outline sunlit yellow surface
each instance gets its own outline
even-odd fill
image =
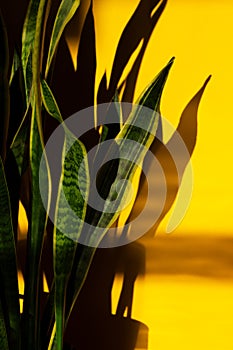
[[[199,109],[199,128],[196,148],[192,159],[195,173],[195,179],[193,197],[189,210],[178,230],[184,232],[191,231],[195,233],[231,233],[232,225],[231,214],[232,210],[231,205],[233,190],[232,176],[233,172],[233,164],[231,160],[233,119],[232,114],[232,98],[233,60],[232,37],[233,31],[232,24],[233,6],[231,1],[227,0],[220,1],[168,0],[167,6],[152,36],[145,55],[140,73],[136,92],[137,96],[173,55],[176,59],[164,91],[162,103],[162,112],[165,117],[176,126],[183,108],[202,84],[208,75],[212,73],[212,79],[205,93]],[[139,2],[134,0],[128,1],[107,1],[101,0],[94,2],[95,20],[97,31],[97,83],[106,69],[109,75],[117,43],[124,26]]]
[[[132,317],[144,323],[149,327],[149,350],[185,349],[192,350],[233,350],[233,275],[229,272],[233,263],[230,243],[228,252],[223,249],[220,255],[222,243],[214,241],[216,237],[231,237],[233,228],[232,215],[233,181],[232,142],[233,119],[232,115],[233,48],[232,44],[233,28],[232,24],[233,12],[233,3],[229,0],[216,1],[168,0],[168,4],[153,34],[146,52],[140,72],[136,92],[136,97],[173,55],[176,59],[165,88],[162,101],[162,115],[176,126],[182,111],[187,103],[200,87],[208,75],[212,73],[212,78],[206,90],[200,105],[198,119],[199,123],[197,143],[192,159],[194,175],[194,186],[191,204],[183,221],[172,235],[186,239],[186,243],[181,246],[181,250],[171,254],[167,248],[169,244],[167,239],[156,247],[158,241],[142,241],[147,251],[154,243],[153,254],[148,255],[146,262],[147,267],[153,262],[157,268],[146,272],[145,276],[138,278],[135,286]],[[139,1],[112,0],[108,1],[94,1],[94,7],[97,41],[97,83],[106,69],[109,77],[117,42],[124,27]],[[177,266],[178,259],[185,267],[187,263],[182,254],[186,252],[187,245],[192,253],[192,247],[197,250],[195,262],[191,265],[194,257],[190,255],[190,264],[181,275]],[[116,305],[122,280],[119,276],[115,282],[113,293],[113,304]],[[168,264],[162,264],[157,252],[163,253]],[[198,255],[198,249],[202,244],[204,239],[206,243],[202,254]],[[224,256],[229,254],[230,265],[224,266]],[[163,237],[164,222],[159,229],[158,237]],[[173,242],[170,242],[171,252]]]
[[[158,238],[142,241],[146,250],[146,275],[138,278],[135,285],[132,317],[146,324],[149,328],[149,343],[148,350],[166,350],[170,349],[189,350],[233,350],[233,276],[232,272],[233,260],[231,252],[232,241],[227,242],[227,249],[222,241],[215,238],[227,237],[231,238],[233,227],[232,223],[233,173],[232,150],[233,110],[232,105],[233,85],[233,2],[229,0],[168,0],[168,4],[151,38],[141,67],[136,92],[136,97],[168,61],[174,55],[176,59],[165,88],[162,101],[162,115],[176,126],[182,111],[187,103],[200,87],[208,75],[212,73],[212,78],[204,94],[199,110],[199,122],[197,143],[192,159],[194,174],[194,186],[192,199],[186,216],[171,237],[177,237],[177,241],[169,240],[169,236],[161,240],[165,223],[159,229]],[[94,0],[94,12],[96,28],[97,62],[97,85],[106,69],[109,77],[117,43],[123,29],[138,3],[136,0]],[[121,278],[117,276],[113,292],[113,313],[116,306],[121,286]],[[179,236],[185,240],[178,249],[173,248],[173,244],[179,244]]]

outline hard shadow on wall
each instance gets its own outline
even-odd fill
[[[84,350],[100,349],[105,350],[132,350],[137,348],[148,349],[148,327],[137,320],[132,320],[132,311],[134,287],[136,279],[139,275],[144,275],[146,271],[146,252],[142,242],[134,242],[127,245],[109,249],[97,249],[96,253],[86,280],[75,306],[67,328],[65,339],[67,349]],[[77,59],[77,69],[75,70],[68,46],[64,36],[61,40],[56,55],[56,61],[49,77],[49,82],[64,118],[84,108],[94,105],[95,99],[95,85],[96,63],[95,36],[94,20],[91,1],[85,18],[82,22],[81,37],[76,39],[79,43]],[[118,44],[108,85],[105,72],[98,88],[97,103],[106,103],[111,102],[117,90],[122,102],[133,102],[136,83],[142,60],[148,43],[154,28],[166,5],[167,1],[151,0],[141,0],[125,28]],[[170,208],[176,197],[180,182],[178,178],[176,164],[180,154],[176,153],[177,159],[171,156],[168,151],[169,145],[175,144],[175,133],[166,146],[156,138],[152,145],[151,150],[158,160],[164,172],[167,184],[167,194],[164,206],[161,211],[161,215],[147,234],[153,234],[161,221]],[[181,117],[177,130],[180,133],[191,157],[195,145],[197,129],[197,110],[200,99],[205,87],[205,84],[187,107]],[[53,270],[51,261],[53,240],[52,235],[52,226],[50,222],[47,229],[46,243],[43,253],[45,263],[43,267],[50,288],[53,278]],[[146,175],[143,175],[140,182],[138,195],[132,212],[127,222],[131,222],[140,212],[141,204],[146,197],[147,190]],[[116,314],[112,314],[111,296],[115,275],[120,273],[123,277],[123,282],[117,306]],[[81,137],[88,151],[99,143],[99,133],[94,127]],[[45,116],[44,122],[45,137],[47,140],[58,124]],[[124,70],[132,55],[140,47],[139,52],[126,78],[120,83]],[[71,23],[70,28],[83,16],[83,8],[88,2],[83,1],[75,17]],[[119,126],[109,124],[108,138],[114,138],[119,130]],[[21,199],[27,209],[26,185],[27,179],[21,188]],[[180,161],[180,174],[183,174],[189,158],[185,157]],[[17,33],[13,33],[10,42],[18,41]],[[51,26],[54,10],[48,20],[48,30]],[[149,160],[145,158],[145,168],[150,169]],[[158,195],[154,199],[159,204],[159,188]],[[53,7],[57,7],[57,2],[53,2]],[[52,194],[56,198],[56,189]],[[21,266],[25,265],[21,258]],[[160,135],[162,129],[160,124]]]
[[[160,188],[155,189],[158,195],[155,198],[155,209],[149,208],[149,215],[156,215],[155,211],[158,209],[161,214],[141,240],[120,247],[109,249],[98,249],[90,269],[89,274],[78,299],[70,321],[70,327],[67,328],[67,339],[72,339],[74,345],[73,349],[92,349],[93,347],[105,349],[123,349],[128,350],[140,348],[141,349],[147,349],[148,343],[148,328],[143,324],[131,319],[131,314],[133,299],[133,292],[136,279],[139,275],[143,275],[146,271],[146,248],[144,244],[144,237],[153,237],[158,226],[171,207],[176,197],[183,174],[195,147],[197,132],[197,111],[199,103],[207,82],[203,86],[189,103],[182,114],[177,130],[168,142],[171,144],[176,141],[177,133],[181,136],[189,156],[185,152],[182,158],[182,152],[174,153],[172,158],[168,150],[167,145],[156,139],[151,148],[159,162],[166,180],[167,190],[166,199],[162,208],[158,208],[160,200]],[[117,273],[123,275],[123,282],[121,292],[119,297],[116,315],[112,315],[111,300],[111,295],[114,278]],[[138,196],[128,222],[140,214],[142,197],[146,197],[147,188],[146,183],[146,178],[142,177],[139,186]],[[179,180],[177,174],[176,155],[179,159]],[[150,169],[149,162],[145,168]],[[154,176],[160,176],[158,171]],[[127,310],[127,316],[123,316]],[[148,161],[146,157],[145,162]]]
[[[148,328],[138,321],[131,319],[134,286],[137,276],[145,274],[146,255],[145,248],[141,242],[135,242],[125,246],[109,249],[98,249],[95,256],[85,283],[78,299],[70,320],[66,335],[67,344],[71,342],[73,349],[116,349],[129,350],[138,348],[143,349],[148,349]],[[99,103],[111,101],[118,88],[124,102],[133,102],[135,86],[142,59],[148,42],[155,25],[165,6],[166,2],[161,2],[151,18],[150,15],[160,1],[141,1],[139,5],[126,27],[119,42],[116,53],[108,87],[105,73],[99,86],[97,99]],[[90,7],[80,40],[79,53],[77,60],[77,70],[80,74],[73,75],[73,84],[69,85],[70,79],[66,80],[67,86],[55,83],[53,88],[57,87],[58,101],[65,93],[70,96],[63,100],[63,105],[70,99],[69,114],[92,104],[94,97],[94,91],[93,78],[95,74],[96,62],[94,57],[95,47],[92,12]],[[175,152],[175,159],[170,155],[167,145],[156,139],[152,145],[151,150],[159,161],[165,175],[168,189],[165,204],[160,216],[148,233],[153,235],[157,227],[170,208],[176,197],[180,183],[181,178],[178,179],[176,164],[181,155]],[[179,164],[180,168],[179,174],[182,178],[183,173],[195,147],[197,130],[197,109],[206,83],[189,104],[182,115],[177,130],[183,139],[188,151]],[[115,274],[121,274],[123,278],[122,289],[119,298],[116,314],[112,315],[111,300],[111,295]],[[146,176],[143,176],[139,186],[139,192],[132,215],[128,219],[129,223],[139,212],[142,201],[142,197],[146,199]],[[143,44],[130,72],[120,87],[119,82],[125,67],[132,54],[137,48],[142,39]],[[57,67],[67,67],[64,63],[64,57],[69,58],[71,68],[71,58],[65,41],[63,41],[58,60]],[[85,60],[93,63],[91,70],[79,72]],[[76,94],[77,90],[70,90],[79,78],[79,97],[71,96]],[[112,125],[111,135],[112,139],[118,130]],[[169,145],[175,144],[176,134],[170,139]],[[95,138],[89,134],[85,135],[87,141]],[[81,101],[82,91],[85,91],[85,98]],[[63,83],[68,70],[64,70]],[[155,200],[159,203],[159,191]],[[146,168],[150,169],[150,164],[146,164]],[[145,158],[145,163],[149,162]]]

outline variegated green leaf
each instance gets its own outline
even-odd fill
[[[16,253],[12,221],[9,195],[4,170],[2,161],[0,157],[0,213],[1,211],[0,220],[0,262],[1,288],[3,288],[0,295],[4,295],[5,304],[4,306],[7,310],[8,321],[9,323],[9,339],[11,339],[11,347],[18,350],[20,346],[20,321],[19,300],[18,287],[17,274]]]
[[[70,289],[71,310],[80,291],[85,279],[93,257],[95,250],[101,240],[108,229],[116,219],[119,214],[118,210],[121,203],[124,199],[127,193],[125,183],[121,184],[121,180],[130,180],[138,167],[135,163],[141,163],[154,138],[158,122],[160,101],[163,88],[173,61],[173,58],[164,69],[160,73],[142,95],[138,102],[140,104],[135,107],[125,124],[116,138],[118,145],[119,160],[118,167],[117,176],[113,179],[114,169],[110,166],[102,180],[102,186],[99,190],[99,194],[103,196],[105,192],[105,188],[109,186],[109,182],[112,183],[109,193],[106,199],[104,208],[102,213],[92,210],[90,211],[88,221],[92,226],[88,232],[82,232],[83,237],[82,241],[83,243],[86,237],[85,245],[78,245],[79,253],[79,257],[74,275],[76,280]],[[118,195],[120,200],[114,205],[112,204]],[[143,107],[147,107],[147,114]],[[115,187],[118,184],[117,192]],[[132,140],[136,142],[127,142]]]
[[[9,83],[10,85],[12,81],[16,72],[17,72],[21,65],[21,60],[19,56],[17,51],[15,50],[14,49],[13,63],[12,65],[10,79]]]
[[[54,259],[55,281],[55,306],[56,328],[56,338],[53,345],[58,350],[62,349],[63,339],[64,318],[65,306],[65,298],[67,285],[70,273],[72,269],[77,243],[77,238],[82,228],[82,224],[85,216],[89,185],[89,174],[85,148],[81,142],[73,136],[71,132],[66,127],[64,123],[65,138],[61,163],[62,165],[62,170],[59,184],[55,218],[54,237]],[[50,89],[45,81],[41,82],[43,102],[48,113],[61,123],[63,120],[55,99]],[[78,176],[81,164],[83,166],[81,178]]]
[[[25,284],[25,294],[23,320],[23,348],[26,350],[32,349],[39,350],[39,303],[40,269],[40,265],[44,234],[47,222],[47,213],[43,205],[40,194],[39,181],[39,172],[40,162],[44,146],[43,139],[42,124],[41,115],[42,103],[40,87],[40,81],[42,54],[43,50],[42,44],[43,38],[44,20],[48,2],[45,0],[41,0],[38,7],[33,7],[34,1],[31,5],[27,19],[26,34],[26,41],[33,42],[32,61],[32,87],[33,91],[31,124],[30,133],[30,146],[29,153],[31,173],[31,187],[32,191],[31,204],[31,219],[29,225],[28,250],[28,259],[27,263],[28,269]],[[50,192],[49,185],[49,175],[48,168],[46,167],[43,176],[43,184],[47,188],[48,198],[47,202],[49,202],[49,196]]]
[[[26,16],[24,23],[22,37],[22,48],[21,59],[24,76],[26,97],[27,102],[29,102],[30,93],[32,85],[31,59],[33,50],[36,31],[37,16],[39,8],[40,2],[39,0],[30,0]]]
[[[62,174],[59,187],[54,236],[54,255],[55,277],[55,304],[56,326],[56,332],[57,350],[62,350],[62,345],[65,309],[65,301],[66,289],[74,258],[77,244],[77,238],[81,231],[83,222],[85,215],[89,183],[88,178],[88,163],[85,164],[85,171],[81,173],[83,175],[82,179],[78,178],[78,174],[81,163],[84,159],[85,153],[85,149],[78,140],[75,140],[68,136],[65,141],[64,149],[65,157],[62,161]],[[70,208],[76,215],[70,215]],[[82,193],[86,196],[83,198]],[[67,204],[70,206],[67,208]]]
[[[53,28],[48,55],[48,57],[46,67],[45,77],[47,77],[52,60],[57,47],[58,43],[63,32],[65,27],[70,20],[72,18],[80,4],[80,0],[62,0],[61,4],[60,4]]]
[[[52,92],[47,83],[45,80],[41,80],[41,91],[43,102],[44,105],[48,113],[60,123],[63,123],[63,119],[60,112],[59,108],[53,95]]]
[[[14,138],[10,147],[14,155],[16,163],[17,163],[19,174],[21,176],[26,168],[27,167],[26,158],[25,160],[26,145],[26,141],[28,136],[29,126],[26,120],[29,108],[29,104],[28,107],[25,113],[21,123]]]
[[[164,69],[160,73],[142,95],[137,104],[133,109],[130,115],[122,129],[117,136],[115,140],[118,146],[119,160],[117,175],[112,184],[102,212],[101,214],[97,213],[92,216],[92,225],[96,226],[96,229],[91,230],[89,234],[86,234],[87,240],[86,245],[97,246],[107,229],[116,219],[119,214],[119,208],[121,203],[123,202],[127,195],[126,182],[121,180],[131,180],[136,170],[141,163],[155,136],[158,123],[159,113],[158,115],[160,101],[163,88],[173,61],[173,58]],[[102,182],[102,186],[100,189],[100,195],[107,186],[107,182],[112,180],[111,179],[112,170],[110,166],[109,170]],[[103,228],[102,233],[99,228]]]

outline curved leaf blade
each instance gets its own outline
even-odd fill
[[[66,135],[64,150],[66,155],[62,162],[62,172],[58,194],[58,198],[55,222],[54,239],[54,247],[55,285],[55,308],[56,330],[56,335],[57,349],[61,350],[62,348],[65,310],[65,298],[67,285],[70,273],[71,273],[77,245],[77,238],[81,231],[85,215],[89,184],[88,177],[88,165],[86,160],[84,174],[86,175],[80,180],[78,177],[79,168],[84,159],[85,151],[79,140],[75,140],[69,136]],[[67,202],[75,214],[71,216],[69,207],[67,209]],[[86,194],[84,199],[82,193]],[[67,229],[68,228],[69,234],[67,234]],[[61,191],[61,187],[63,187],[63,191]]]
[[[43,78],[41,81],[41,92],[43,103],[48,113],[60,123],[63,123],[63,119],[60,112],[59,108],[55,99],[50,88],[47,83]]]
[[[10,103],[9,85],[8,78],[9,55],[7,34],[4,21],[0,10],[0,117],[1,115],[0,122],[0,152],[3,162],[5,162],[6,152],[6,147],[8,134]]]
[[[127,195],[126,186],[122,180],[131,180],[138,168],[137,164],[141,164],[154,138],[157,129],[159,118],[159,110],[162,91],[170,69],[173,63],[174,59],[172,58],[167,65],[152,82],[139,99],[137,104],[133,109],[129,117],[121,130],[115,139],[118,146],[119,158],[118,172],[115,179],[111,179],[113,172],[110,167],[102,182],[102,186],[100,189],[100,195],[104,192],[108,182],[113,181],[102,213],[97,213],[91,214],[93,218],[91,224],[97,227],[94,229],[87,234],[85,232],[87,239],[87,245],[91,245],[97,246],[106,231],[113,223],[119,215],[118,208]],[[120,200],[114,202],[117,196]],[[119,186],[117,185],[123,183]]]
[[[22,38],[22,46],[21,59],[24,76],[25,84],[25,90],[27,103],[29,103],[30,93],[32,85],[32,73],[31,60],[36,32],[37,17],[39,9],[40,1],[38,0],[31,0],[29,4],[26,16],[23,27]]]
[[[103,193],[105,193],[105,188],[109,186],[109,182],[113,183],[105,202],[106,204],[101,214],[93,209],[89,214],[90,222],[93,228],[86,232],[81,232],[86,238],[85,245],[78,245],[78,253],[76,253],[76,264],[72,273],[72,278],[74,275],[74,282],[69,288],[69,296],[71,305],[70,312],[81,289],[86,277],[95,252],[96,248],[108,229],[118,217],[117,209],[126,196],[124,185],[117,189],[119,194],[120,200],[114,211],[111,202],[116,196],[116,191],[114,187],[121,179],[131,179],[139,167],[131,161],[127,160],[127,155],[133,152],[134,156],[131,160],[136,159],[138,164],[143,161],[147,149],[149,149],[155,135],[159,117],[158,113],[162,91],[174,59],[173,58],[154,80],[141,96],[138,102],[141,106],[139,105],[134,109],[125,124],[116,138],[118,143],[119,159],[119,163],[116,177],[115,178],[114,163],[108,170],[102,180],[102,186],[99,190],[99,194],[103,197]],[[143,113],[143,106],[147,107],[151,109],[151,113],[145,119]],[[133,140],[137,141],[137,147],[132,147],[128,148],[128,140]],[[144,128],[139,128],[135,125],[139,120],[142,124]],[[111,214],[109,209],[108,206],[111,207]],[[67,318],[70,316],[68,311]]]
[[[28,259],[27,263],[28,271],[26,272],[25,291],[24,309],[23,316],[23,347],[27,350],[34,348],[35,350],[39,349],[40,336],[39,335],[39,311],[40,275],[40,264],[45,230],[47,223],[47,211],[44,207],[40,194],[39,181],[39,172],[40,162],[44,146],[43,137],[41,112],[42,106],[42,102],[40,88],[40,80],[43,45],[43,38],[44,22],[49,1],[44,0],[40,0],[38,8],[34,9],[35,13],[31,13],[32,18],[28,19],[32,28],[29,38],[33,41],[32,62],[32,85],[33,93],[30,138],[29,156],[31,172],[31,187],[32,191],[31,204],[31,216],[29,224],[28,245]],[[49,168],[46,166],[43,176],[43,183],[46,188],[48,194],[47,203],[49,207],[50,189]]]
[[[19,56],[17,51],[15,50],[14,49],[13,62],[11,70],[10,79],[9,83],[10,85],[13,79],[15,74],[21,66],[21,60]]]
[[[58,193],[56,207],[54,233],[54,261],[55,283],[55,307],[56,337],[53,342],[53,346],[60,350],[63,345],[63,336],[65,316],[65,298],[68,280],[71,272],[75,255],[77,244],[77,238],[81,231],[86,211],[89,186],[89,178],[88,163],[86,157],[86,151],[84,145],[67,129],[65,124],[62,124],[64,128],[65,134],[65,138],[63,148],[61,164],[62,164],[61,175],[58,188]],[[50,89],[45,80],[41,80],[41,90],[44,105],[49,114],[61,123],[63,120],[55,99]],[[82,163],[82,177],[77,177]],[[70,209],[73,211],[74,215],[71,213]],[[85,194],[84,198],[82,194]]]
[[[57,47],[59,41],[66,25],[71,19],[75,13],[80,4],[80,0],[62,0],[58,10],[53,28],[50,44],[48,55],[47,63],[46,66],[45,77],[47,77],[52,60]]]

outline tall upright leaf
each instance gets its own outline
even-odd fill
[[[164,69],[160,73],[142,95],[125,124],[117,136],[115,140],[118,146],[119,160],[118,172],[111,187],[102,213],[96,212],[92,217],[91,224],[99,228],[106,228],[110,226],[119,214],[118,212],[118,208],[127,194],[125,183],[120,180],[131,180],[136,170],[141,163],[155,136],[158,124],[159,116],[159,105],[163,88],[173,61],[173,58]],[[87,239],[87,245],[97,245],[93,242],[100,240],[105,231],[98,237],[101,230],[95,229],[88,234],[85,232]],[[102,185],[100,189],[100,194],[104,191],[107,186],[107,182],[112,180],[111,179],[112,170],[110,166],[109,172],[102,181]],[[117,195],[120,201],[115,201]]]
[[[9,89],[8,76],[9,58],[8,43],[7,34],[4,22],[2,15],[0,10],[0,154],[4,163],[6,155],[6,146],[8,133],[9,119]]]
[[[7,311],[7,324],[9,324],[9,329],[7,329],[9,338],[9,344],[12,349],[20,349],[20,321],[19,300],[18,289],[17,272],[16,253],[12,221],[9,195],[4,170],[2,161],[0,157],[0,213],[1,211],[0,220],[0,266],[1,284],[3,288],[2,294],[4,295],[4,307]],[[3,332],[2,328],[0,332]],[[3,326],[1,322],[1,327]]]
[[[65,304],[67,283],[71,272],[77,244],[77,238],[82,228],[82,223],[85,216],[89,185],[88,161],[85,157],[86,151],[82,143],[71,134],[64,124],[65,137],[61,162],[62,166],[58,192],[55,217],[54,236],[54,259],[55,281],[55,309],[56,331],[56,338],[54,344],[57,350],[61,350],[63,346],[63,336],[65,312]],[[60,122],[62,122],[62,117],[51,91],[45,81],[42,81],[42,93],[44,105],[49,113],[51,115]],[[84,160],[84,168],[82,172],[82,178],[78,177],[80,166]],[[71,209],[74,213],[74,215],[71,214]],[[85,194],[84,198],[82,193]]]
[[[66,25],[71,19],[75,13],[80,4],[80,0],[62,0],[61,4],[60,4],[53,28],[49,49],[48,56],[45,73],[45,77],[47,77],[52,60],[57,47],[58,43]]]
[[[29,224],[28,251],[28,259],[27,264],[28,270],[26,274],[25,295],[23,321],[24,337],[24,349],[28,350],[33,348],[35,350],[39,349],[39,308],[40,264],[44,233],[47,221],[47,214],[41,199],[39,185],[39,171],[40,161],[44,147],[43,139],[41,113],[42,104],[40,86],[40,80],[43,45],[44,23],[46,14],[46,10],[49,2],[45,0],[41,0],[38,7],[36,6],[33,11],[31,10],[28,20],[32,28],[26,35],[25,41],[33,43],[32,62],[32,87],[33,91],[31,124],[30,135],[30,152],[31,180],[32,195],[31,202],[31,220]],[[48,196],[49,198],[49,177],[48,170],[46,167],[44,177],[44,185],[47,189]]]
[[[37,18],[40,2],[39,0],[30,0],[26,16],[24,23],[22,37],[22,47],[21,60],[23,69],[25,84],[25,88],[27,103],[29,100],[32,84],[31,58],[31,54],[33,51],[36,29]],[[28,78],[31,77],[31,79]]]
[[[112,180],[113,172],[111,166],[105,176],[102,180],[102,186],[99,190],[100,196],[105,192],[105,188],[109,186],[109,182],[112,183],[109,193],[105,201],[105,205],[102,212],[94,210],[91,212],[88,220],[92,227],[88,230],[82,232],[81,241],[86,245],[78,245],[78,252],[76,255],[76,265],[72,273],[75,283],[69,286],[69,298],[71,302],[70,308],[67,312],[67,319],[83,284],[94,255],[95,249],[109,228],[119,215],[118,210],[127,193],[125,185],[121,180],[131,180],[138,167],[136,163],[140,164],[145,156],[146,151],[150,146],[154,138],[158,122],[160,101],[163,88],[173,61],[173,58],[164,69],[160,73],[146,90],[140,98],[136,107],[132,112],[128,119],[116,138],[116,142],[118,143],[119,163],[118,169],[116,177]],[[112,204],[117,197],[115,184],[118,184],[117,190],[119,199],[116,204]],[[146,113],[143,107],[148,107],[147,112],[151,109],[150,113]],[[136,126],[141,124],[141,127]]]

